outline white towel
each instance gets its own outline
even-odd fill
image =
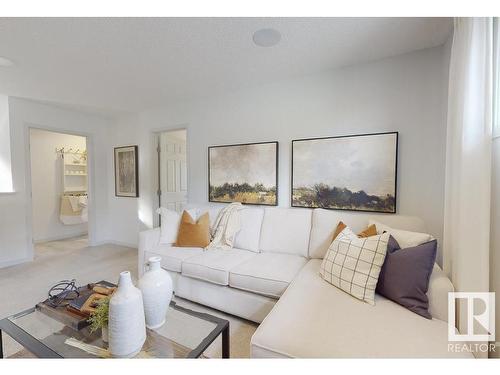
[[[88,211],[86,207],[83,208],[78,206],[78,210],[75,211],[73,205],[71,204],[72,200],[71,198],[76,198],[77,204],[79,200],[78,197],[65,196],[61,196],[60,219],[63,224],[68,225],[73,225],[80,224],[88,222]]]
[[[240,215],[239,211],[243,208],[242,203],[236,202],[230,204],[219,213],[213,227],[212,240],[210,244],[206,248],[206,250],[215,249],[221,249],[228,250],[232,248],[236,234],[241,229]]]
[[[77,212],[81,210],[81,209],[79,206],[79,197],[77,196],[69,196],[67,197],[70,203],[71,207],[74,212]]]
[[[79,198],[78,202],[80,207],[83,208],[87,207],[88,203],[88,196],[86,195],[80,195]]]

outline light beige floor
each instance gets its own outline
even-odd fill
[[[73,239],[49,242],[36,245],[35,261],[19,265],[0,269],[0,319],[31,307],[39,301],[44,300],[50,287],[59,280],[75,278],[80,285],[103,279],[113,281],[117,280],[119,272],[130,269],[135,281],[137,277],[137,249],[109,244],[93,247],[88,247],[86,236]],[[185,300],[176,298],[178,304],[196,311],[207,312],[226,319],[230,321],[230,330],[231,358],[248,358],[250,353],[250,340],[257,327],[255,324]],[[3,334],[4,356],[11,356],[23,348],[9,337]],[[206,357],[217,358],[221,356],[221,339],[220,337],[205,352]]]

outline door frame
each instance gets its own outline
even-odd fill
[[[26,196],[27,200],[26,209],[27,235],[28,243],[30,246],[28,255],[32,260],[34,256],[33,225],[33,206],[32,191],[33,193],[31,166],[31,142],[30,131],[31,129],[47,131],[55,133],[86,137],[87,161],[87,178],[88,210],[88,246],[97,246],[95,237],[96,229],[96,205],[94,197],[94,190],[95,181],[94,174],[95,170],[94,149],[94,142],[92,134],[73,130],[60,128],[52,126],[43,125],[27,122],[24,127],[25,137],[25,143],[28,147],[25,150],[25,159],[26,171],[25,176]]]
[[[152,207],[153,209],[153,227],[157,227],[160,226],[161,218],[159,214],[155,214],[160,205],[158,191],[160,187],[159,172],[159,160],[157,150],[159,137],[160,133],[171,132],[182,130],[186,131],[186,155],[187,177],[187,198],[189,203],[190,197],[190,175],[189,171],[190,167],[190,149],[189,145],[190,133],[188,124],[178,124],[178,125],[155,128],[150,131],[150,142],[152,150],[151,158],[153,161],[151,164],[151,170],[153,193]]]

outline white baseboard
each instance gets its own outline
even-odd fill
[[[61,240],[70,239],[72,238],[81,236],[89,234],[88,233],[88,231],[84,231],[76,233],[64,235],[51,237],[40,239],[34,240],[32,241],[36,244],[46,242],[56,241]]]
[[[110,244],[127,247],[136,249],[138,248],[138,244],[125,242],[113,240],[105,240],[101,241],[97,241],[92,244],[88,245],[91,246],[99,246],[103,245]]]
[[[33,257],[26,257],[24,258],[23,258],[7,261],[0,262],[0,269],[3,268],[12,266],[24,263],[29,262],[33,260]]]

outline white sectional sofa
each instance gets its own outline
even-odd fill
[[[216,250],[205,251],[200,248],[177,248],[170,244],[160,244],[160,228],[140,232],[139,259],[139,276],[144,272],[144,263],[151,256],[162,256],[162,265],[173,277],[175,295],[261,324],[253,336],[251,344],[252,357],[448,357],[458,354],[448,352],[447,329],[447,293],[454,290],[452,284],[436,264],[432,275],[429,290],[431,320],[426,319],[389,300],[377,295],[375,307],[364,303],[341,291],[320,278],[318,273],[321,262],[340,219],[357,232],[365,228],[370,218],[399,229],[426,232],[423,222],[415,217],[314,209],[245,207],[241,212],[241,229],[236,236],[234,249],[228,251]],[[208,210],[212,224],[222,205],[195,208],[199,214]]]

